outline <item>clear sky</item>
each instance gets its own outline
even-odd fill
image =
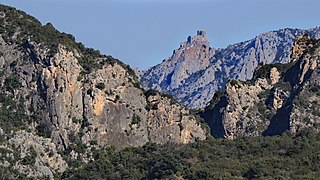
[[[225,47],[229,44],[235,43],[250,39],[261,33],[286,27],[297,28],[309,28],[320,26],[320,0],[0,0],[1,3],[12,6],[25,11],[29,14],[33,15],[43,23],[51,22],[58,30],[75,35],[77,41],[83,42],[86,46],[94,48],[99,50],[105,54],[111,55],[134,67],[138,67],[144,69],[159,63],[165,58],[170,57],[174,49],[178,48],[181,41],[185,41],[188,35],[194,35],[199,28],[207,31],[207,35],[212,47]]]

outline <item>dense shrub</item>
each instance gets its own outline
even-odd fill
[[[139,117],[138,115],[134,114],[132,117],[131,123],[132,125],[135,124],[139,124],[141,121],[140,115]]]
[[[225,95],[226,95],[226,91],[219,91],[215,92],[215,93],[213,97],[210,101],[209,104],[205,109],[206,111],[209,110],[213,109],[215,105],[219,102],[221,97]]]
[[[41,123],[43,124],[39,124],[36,128],[37,132],[37,135],[47,138],[50,138],[51,137],[51,133],[52,133],[51,129],[49,125],[45,124]]]
[[[105,88],[105,84],[103,83],[98,83],[94,86],[97,88],[101,90],[103,90]]]
[[[26,124],[32,120],[31,117],[30,117],[26,115],[24,107],[23,102],[18,102],[11,96],[1,93],[0,94],[0,127],[6,132],[10,132],[11,130],[16,131],[14,130],[24,129],[26,128]]]
[[[85,178],[102,179],[175,179],[179,178],[192,179],[241,179],[245,178],[250,179],[254,178],[261,179],[281,179],[286,178],[290,179],[298,177],[302,179],[316,179],[320,174],[319,154],[320,134],[309,130],[305,130],[294,136],[287,133],[281,136],[267,137],[251,137],[239,138],[235,140],[215,139],[210,138],[204,141],[199,141],[195,143],[186,145],[173,144],[171,143],[163,145],[148,144],[142,147],[134,148],[127,148],[121,151],[116,151],[113,147],[103,151],[96,151],[94,157],[95,161],[90,162],[77,169],[67,171],[60,177],[66,179],[81,179]]]
[[[27,165],[31,165],[31,166],[35,164],[36,160],[37,153],[36,152],[33,148],[32,146],[31,148],[29,154],[26,155],[22,160],[22,164]]]
[[[13,93],[15,89],[19,88],[21,85],[20,80],[19,82],[19,77],[15,75],[11,75],[5,79],[3,88],[7,91],[11,92]]]
[[[253,80],[260,78],[264,78],[269,79],[270,77],[270,71],[273,67],[277,68],[277,70],[281,73],[286,72],[289,68],[290,67],[292,66],[292,63],[283,64],[279,63],[275,63],[277,64],[267,64],[257,68],[254,73],[253,78]]]

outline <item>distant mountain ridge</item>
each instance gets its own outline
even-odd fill
[[[252,78],[254,70],[259,64],[287,63],[289,61],[291,48],[294,41],[297,37],[307,33],[313,38],[319,39],[320,35],[320,28],[314,28],[306,30],[300,29],[293,29],[287,28],[261,34],[250,40],[228,46],[227,48],[219,49],[215,49],[210,47],[204,31],[198,31],[196,36],[192,37],[189,36],[186,42],[182,42],[177,50],[174,50],[173,55],[159,64],[145,71],[141,76],[141,83],[146,88],[156,89],[161,92],[173,95],[176,100],[190,108],[199,109],[206,107],[216,91],[224,89],[229,79],[233,79],[246,80]]]

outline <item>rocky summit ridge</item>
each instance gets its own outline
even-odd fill
[[[189,36],[185,42],[181,42],[179,49],[173,51],[171,58],[167,59],[162,63],[155,67],[150,69],[141,76],[141,82],[145,87],[162,91],[162,92],[171,94],[175,91],[178,96],[180,89],[178,88],[186,85],[186,80],[193,74],[197,72],[201,69],[204,69],[208,67],[210,63],[210,59],[214,56],[215,50],[210,47],[210,44],[206,37],[206,31],[198,31],[196,36],[193,37]]]
[[[176,100],[190,108],[197,109],[203,109],[208,105],[213,96],[216,91],[223,90],[229,79],[247,80],[253,78],[254,69],[261,64],[266,64],[285,63],[289,62],[293,42],[300,35],[307,34],[316,39],[320,37],[320,28],[315,28],[306,30],[298,29],[291,29],[287,28],[261,34],[253,39],[243,42],[231,45],[226,48],[220,49],[214,49],[210,47],[204,31],[198,31],[196,36],[188,38],[187,42],[182,42],[179,48],[173,52],[172,56],[161,63],[145,71],[141,77],[141,83],[146,88],[156,89],[161,92],[173,95]]]

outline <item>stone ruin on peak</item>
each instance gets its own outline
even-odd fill
[[[181,42],[180,44],[180,48],[187,47],[191,47],[193,45],[202,45],[205,47],[203,48],[210,47],[210,44],[206,37],[206,31],[202,30],[198,30],[197,33],[197,35],[192,37],[193,36],[188,36],[187,41],[185,42]]]

